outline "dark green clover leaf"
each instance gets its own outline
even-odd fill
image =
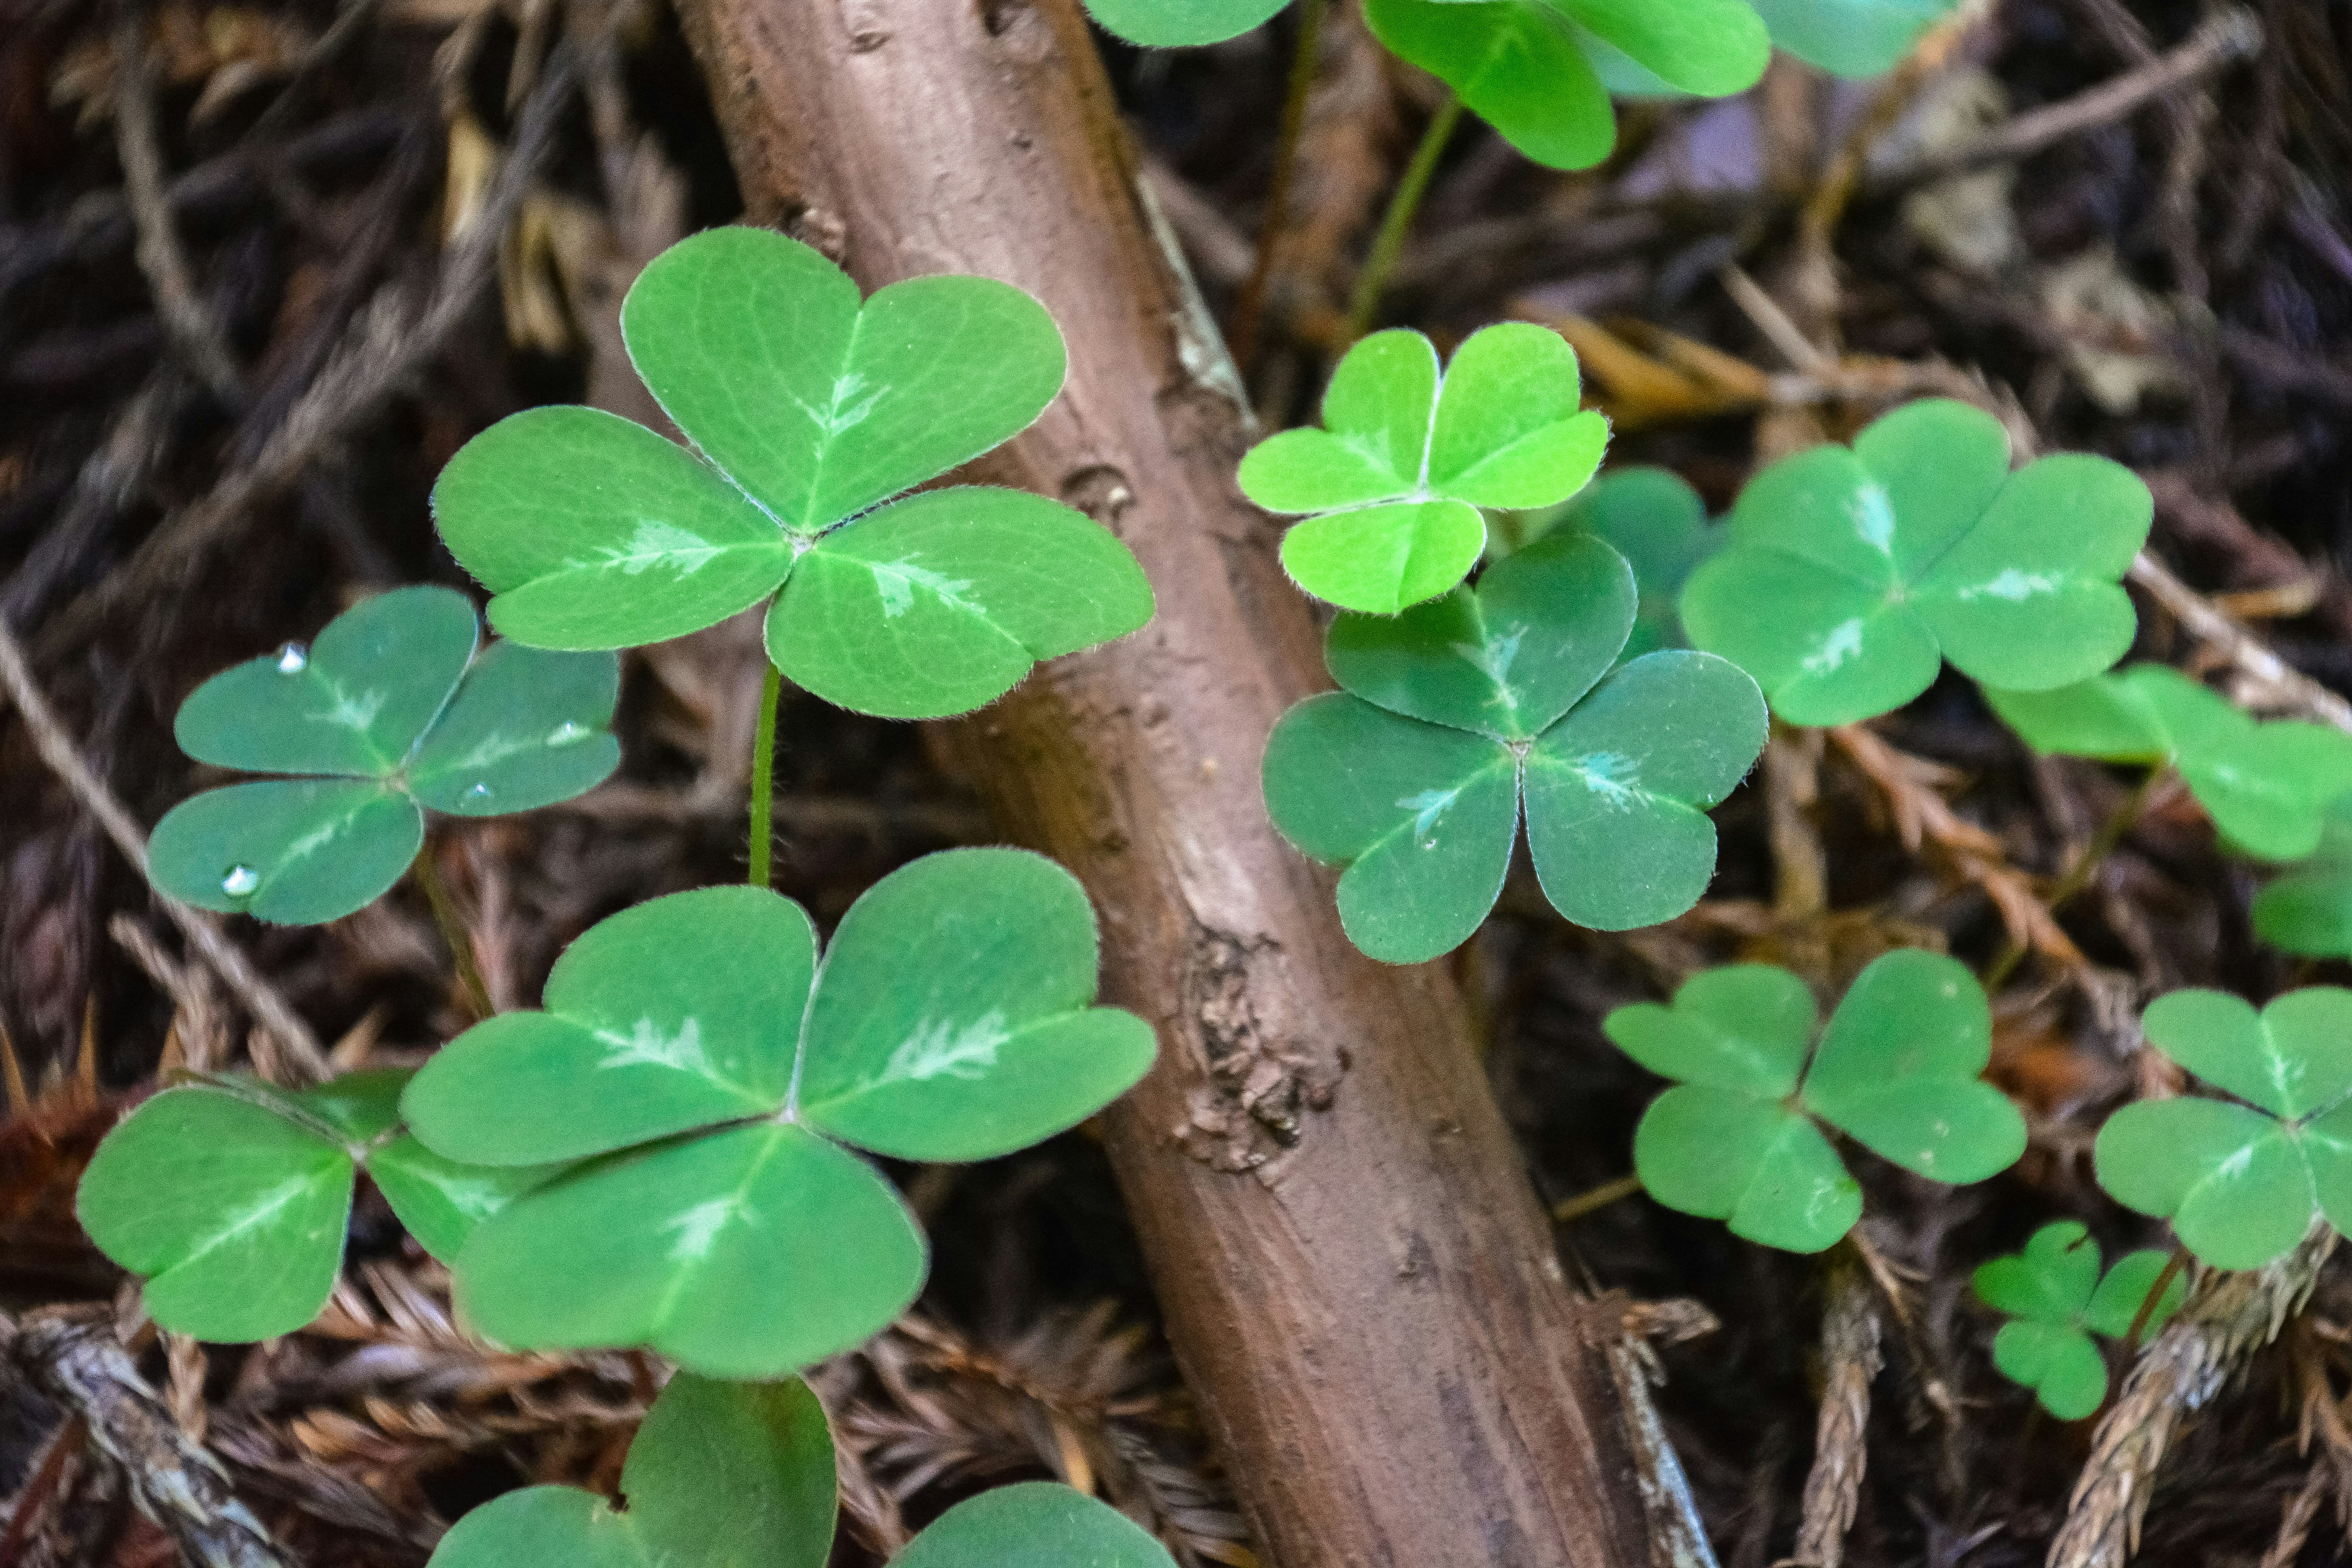
[[[333,620],[308,649],[293,644],[213,676],[186,699],[174,729],[182,750],[200,761],[247,772],[318,775],[236,784],[198,795],[167,813],[151,836],[149,874],[158,888],[190,905],[288,924],[317,924],[352,913],[383,894],[414,860],[423,842],[425,809],[476,817],[524,811],[577,796],[604,781],[618,764],[618,743],[608,731],[617,691],[617,663],[611,655],[551,653],[500,641],[478,651],[478,622],[466,596],[447,589],[409,586],[370,598]]]
[[[2131,644],[2137,616],[2119,581],[2147,537],[2153,508],[2147,488],[2126,468],[2102,458],[2069,453],[2044,458],[2011,474],[2006,433],[1991,416],[1958,402],[1930,399],[1900,408],[1866,427],[1851,448],[1824,445],[1769,466],[1748,485],[1733,510],[1727,548],[1696,568],[1682,598],[1683,619],[1695,644],[1735,660],[1757,678],[1779,715],[1794,723],[1834,726],[1897,709],[1926,690],[1945,659],[1988,686],[2041,691],[2084,679],[2112,665]]]
[[[1282,563],[1303,590],[1346,609],[1386,615],[1443,594],[1461,582],[1481,555],[1487,536],[1481,508],[1533,509],[1560,502],[1590,480],[1606,444],[1608,429],[1602,416],[1580,411],[1580,379],[1575,352],[1554,331],[1523,323],[1502,323],[1481,331],[1461,344],[1441,379],[1436,351],[1419,332],[1395,330],[1375,333],[1351,347],[1331,379],[1323,401],[1324,427],[1287,430],[1257,445],[1240,465],[1239,484],[1251,500],[1273,513],[1312,515],[1288,531],[1282,544]]]
[[[912,1161],[968,1161],[1009,1152],[1076,1123],[1135,1083],[1155,1053],[1150,1028],[1130,1014],[1095,1006],[1097,948],[1093,913],[1074,878],[1040,857],[1001,848],[933,854],[888,876],[852,906],[819,965],[814,928],[799,905],[764,889],[726,886],[658,898],[603,921],[566,950],[546,984],[544,1011],[509,1013],[475,1026],[421,1070],[403,1100],[404,1112],[425,1145],[456,1160],[499,1166],[602,1156],[494,1217],[467,1245],[456,1266],[460,1300],[482,1332],[518,1348],[646,1345],[710,1376],[772,1377],[859,1342],[911,1301],[926,1269],[923,1237],[887,1179],[845,1146]]]
[[[144,1276],[147,1310],[163,1326],[208,1342],[240,1342],[289,1332],[310,1322],[327,1300],[340,1269],[356,1171],[365,1167],[412,1235],[436,1258],[450,1259],[477,1224],[553,1173],[542,1165],[492,1169],[467,1166],[431,1154],[397,1128],[396,1103],[409,1074],[402,1069],[348,1074],[317,1089],[289,1094],[245,1078],[224,1078],[165,1090],[145,1100],[106,1137],[84,1174],[78,1194],[78,1217],[101,1250],[128,1271]]]
[[[543,1563],[582,1568],[823,1568],[833,1552],[837,1504],[836,1459],[825,1413],[798,1377],[765,1384],[716,1382],[681,1372],[663,1389],[631,1444],[621,1477],[622,1509],[576,1487],[544,1485],[506,1493],[466,1516],[441,1541],[428,1568],[515,1568]],[[892,1561],[901,1568],[1173,1568],[1159,1542],[1109,1507],[1059,1484],[1033,1482],[990,1489],[947,1510]]]
[[[2318,848],[2329,807],[2352,791],[2352,737],[2330,726],[2300,721],[2259,722],[2206,686],[2165,665],[2142,664],[2051,691],[1986,690],[1989,704],[2037,752],[2176,769],[2223,836],[2252,855],[2271,860],[2294,860]]]
[[[2099,1247],[2080,1222],[2060,1221],[2042,1226],[2030,1239],[2021,1254],[1994,1258],[1979,1267],[1972,1279],[1976,1293],[1986,1304],[2012,1318],[1997,1333],[1992,1349],[1996,1366],[2006,1377],[2035,1392],[2043,1407],[2061,1420],[2078,1420],[2094,1413],[2105,1401],[2108,1380],[2105,1363],[2091,1335],[2126,1339],[2166,1268],[2167,1253],[2145,1249],[2126,1255],[2101,1279]],[[2142,1337],[2151,1336],[2186,1300],[2187,1280],[2176,1275],[2142,1321]]]
[[[1418,963],[1451,950],[1473,934],[1498,898],[1524,810],[1535,868],[1549,900],[1573,922],[1616,931],[1670,920],[1696,903],[1714,873],[1716,832],[1706,814],[1741,781],[1762,748],[1769,722],[1755,684],[1727,661],[1691,652],[1656,652],[1611,671],[1634,618],[1635,590],[1625,562],[1596,539],[1566,531],[1541,540],[1489,568],[1479,583],[1395,617],[1341,615],[1328,635],[1327,663],[1344,691],[1308,699],[1286,713],[1268,742],[1262,775],[1269,814],[1284,836],[1313,859],[1347,867],[1337,893],[1343,925],[1359,949],[1387,963]]]
[[[2139,1101],[2117,1110],[2102,1128],[2094,1149],[2096,1178],[2108,1194],[2128,1207],[2170,1220],[2182,1244],[2210,1267],[2226,1269],[2256,1268],[2290,1250],[2320,1215],[2340,1231],[2352,1226],[2352,990],[2315,986],[2284,994],[2260,1011],[2234,995],[2209,990],[2180,990],[2148,1006],[2142,1020],[2148,1043],[2233,1099],[2183,1098]]]
[[[1670,1006],[1651,1003],[1616,1008],[1603,1022],[1608,1037],[1644,1068],[1677,1082],[1648,1108],[1635,1133],[1635,1169],[1648,1193],[1669,1208],[1726,1221],[1737,1236],[1790,1251],[1817,1253],[1840,1240],[1861,1215],[1862,1194],[1822,1128],[1840,1130],[1884,1158],[1918,1174],[1958,1185],[1985,1179],[2011,1164],[2025,1148],[2025,1126],[2013,1105],[1979,1077],[1990,1057],[1990,1015],[1981,988],[1964,965],[1941,955],[1902,950],[1876,959],[1854,982],[1814,1046],[1816,1010],[1811,992],[1794,974],[1769,965],[1737,965],[1703,972],[1683,984]]]
[[[1676,603],[1692,570],[1721,546],[1724,528],[1708,522],[1703,500],[1685,481],[1664,468],[1634,466],[1607,471],[1565,505],[1534,513],[1522,520],[1523,535],[1529,541],[1557,531],[1583,531],[1601,540],[1625,557],[1633,573],[1638,596],[1637,618],[1621,658],[1631,658],[1660,649],[1687,647]]]
[[[1770,58],[1767,28],[1745,0],[1366,0],[1365,18],[1381,42],[1399,57],[1439,77],[1514,147],[1537,163],[1561,169],[1588,168],[1604,160],[1616,145],[1610,91],[1687,93],[1713,97],[1742,91],[1759,79]]]
[[[1153,596],[1137,562],[1111,534],[1069,507],[1024,492],[980,486],[905,493],[1003,443],[1030,425],[1057,393],[1066,370],[1063,342],[1048,313],[1022,290],[986,279],[935,276],[895,284],[863,301],[851,280],[816,251],[772,232],[733,226],[693,236],[648,264],[624,301],[621,328],[640,376],[696,447],[693,454],[642,427],[587,407],[544,407],[520,412],[478,436],[446,468],[433,495],[439,528],[455,556],[492,591],[491,623],[519,642],[557,648],[613,648],[658,641],[705,627],[770,597],[767,647],[782,672],[831,703],[886,717],[925,718],[966,711],[995,700],[1043,660],[1126,635],[1150,618]]]
[[[1286,5],[1289,0],[1087,0],[1087,9],[1099,25],[1120,38],[1147,47],[1175,47],[1205,45],[1232,38],[1263,25]]]
[[[1814,66],[1846,78],[1869,78],[1888,71],[1907,56],[1928,28],[1954,10],[1959,0],[1750,0],[1769,28],[1772,40],[1780,47]]]
[[[2311,957],[2352,956],[2352,794],[2338,798],[2326,814],[2316,851],[2310,858],[2273,880],[2256,896],[2252,912],[2254,930],[2263,940],[2286,952]]]

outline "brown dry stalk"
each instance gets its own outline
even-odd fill
[[[1815,1456],[1803,1490],[1801,1521],[1790,1562],[1812,1568],[1840,1568],[1845,1537],[1854,1518],[1867,1459],[1866,1429],[1871,1405],[1871,1386],[1883,1364],[1881,1346],[1883,1326],[1876,1292],[1861,1258],[1851,1247],[1840,1247],[1828,1268],[1822,1341],[1824,1380],[1817,1422]]]
[[[2048,1552],[2048,1568],[2120,1568],[2136,1549],[2158,1468],[2182,1417],[2204,1406],[2255,1349],[2268,1343],[2307,1299],[2336,1241],[2335,1231],[2323,1220],[2287,1255],[2258,1270],[2208,1274],[2173,1322],[2142,1352],[2095,1436],[2092,1452],[2071,1496],[2068,1515]]]

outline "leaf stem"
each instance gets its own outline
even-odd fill
[[[781,673],[774,662],[763,661],[762,683],[754,733],[750,782],[749,823],[749,884],[761,889],[772,884],[772,800],[776,723],[781,696]]]
[[[1287,88],[1279,122],[1265,214],[1261,221],[1252,268],[1236,297],[1227,336],[1229,350],[1237,368],[1246,378],[1255,358],[1276,251],[1286,230],[1307,100],[1317,75],[1322,25],[1328,0],[1303,0],[1297,10],[1297,27]]]
[[[1553,1205],[1549,1214],[1555,1224],[1566,1224],[1643,1190],[1641,1180],[1637,1173],[1629,1173],[1582,1193],[1572,1194]]]
[[[2171,1255],[2137,1310],[2125,1337],[2125,1350],[2127,1356],[2137,1354],[2144,1333],[2158,1304],[2188,1263],[2189,1255],[2184,1244],[2176,1243]]]
[[[2143,781],[2105,820],[2088,845],[2062,875],[2042,900],[2045,908],[2054,913],[2088,887],[2104,861],[2119,847],[2164,785],[2175,776],[2170,763],[2153,768]],[[1997,992],[2024,956],[2024,945],[2012,941],[1984,974],[1984,986],[1988,993]]]
[[[457,976],[477,1021],[489,1018],[494,1012],[477,959],[472,938],[439,874],[436,856],[436,844],[428,840],[411,868],[415,879],[425,897],[442,937],[450,951]]]
[[[1444,147],[1460,119],[1464,107],[1458,95],[1449,92],[1444,101],[1433,114],[1391,198],[1372,246],[1356,280],[1346,322],[1336,348],[1342,352],[1370,329],[1390,274],[1401,253],[1413,216],[1428,187]]]

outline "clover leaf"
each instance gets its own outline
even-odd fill
[[[1687,647],[1676,603],[1692,570],[1721,546],[1723,528],[1708,522],[1704,501],[1685,481],[1662,467],[1633,466],[1607,471],[1562,506],[1536,512],[1522,520],[1522,532],[1530,541],[1556,531],[1583,531],[1600,539],[1625,557],[1633,573],[1638,596],[1636,617],[1622,659],[1661,649]]]
[[[2268,883],[2256,897],[2251,909],[2253,930],[2264,941],[2286,952],[2311,957],[2352,956],[2352,794],[2338,797],[2324,816],[2319,844],[2312,857]]]
[[[509,1492],[467,1514],[436,1546],[428,1568],[509,1568],[527,1563],[562,1563],[601,1568],[822,1568],[832,1555],[837,1514],[836,1459],[826,1415],[815,1396],[798,1377],[765,1384],[723,1383],[680,1372],[663,1388],[631,1443],[621,1476],[622,1509],[578,1487],[542,1485]],[[1059,1484],[1030,1482],[992,1489],[949,1509],[893,1561],[902,1568],[1173,1568],[1165,1549],[1114,1509]]]
[[[1482,508],[1530,509],[1560,502],[1586,483],[1598,465],[1609,431],[1602,416],[1580,411],[1577,355],[1558,333],[1525,323],[1500,323],[1465,340],[1441,377],[1436,351],[1422,333],[1402,329],[1372,333],[1351,348],[1334,374],[1323,401],[1324,427],[1286,430],[1253,447],[1240,466],[1239,483],[1249,499],[1271,512],[1312,515],[1288,531],[1281,548],[1282,563],[1303,590],[1346,609],[1389,615],[1454,588],[1477,562],[1487,539]]]
[[[602,1156],[502,1212],[474,1235],[455,1266],[460,1302],[484,1334],[521,1349],[648,1345],[690,1369],[719,1376],[772,1377],[859,1342],[910,1302],[926,1271],[924,1239],[888,1181],[845,1145],[902,1160],[967,1161],[1003,1154],[1077,1123],[1134,1084],[1155,1054],[1150,1027],[1129,1013],[1095,1006],[1097,948],[1093,911],[1073,877],[1043,858],[1005,848],[936,853],[894,872],[862,896],[843,919],[821,965],[811,921],[798,904],[764,889],[730,886],[674,894],[625,910],[593,927],[565,951],[547,982],[543,1011],[511,1012],[476,1025],[426,1064],[404,1096],[403,1111],[425,1145],[453,1159],[497,1166]]]
[[[1649,1106],[1635,1132],[1635,1169],[1646,1191],[1669,1208],[1726,1222],[1737,1236],[1789,1251],[1816,1253],[1836,1243],[1860,1217],[1862,1194],[1822,1129],[1837,1129],[1905,1170],[1956,1185],[1985,1179],[2010,1166],[2025,1149],[2025,1127],[2014,1106],[1979,1076],[1990,1059],[1990,1015],[1981,986],[1963,965],[1943,955],[1904,950],[1881,956],[1859,974],[1814,1044],[1817,1015],[1811,993],[1799,977],[1771,965],[1742,964],[1700,972],[1680,986],[1670,1006],[1648,1002],[1614,1009],[1602,1022],[1609,1037],[1643,1067],[1677,1082]]]
[[[2037,752],[2176,769],[2223,836],[2255,856],[2273,860],[2296,859],[2318,848],[2329,806],[2352,790],[2352,734],[2305,721],[2257,721],[2215,691],[2166,665],[2141,664],[2052,691],[1985,691],[1989,704]]]
[[[599,410],[569,406],[526,409],[477,436],[446,466],[433,493],[437,521],[452,553],[495,595],[488,614],[500,633],[540,647],[612,648],[660,641],[707,626],[771,597],[766,644],[781,672],[831,703],[887,717],[933,718],[979,708],[1013,688],[1036,662],[1126,635],[1150,618],[1153,596],[1139,564],[1113,535],[1068,506],[1022,491],[971,485],[905,494],[1025,429],[1059,391],[1067,363],[1059,331],[1037,301],[1006,284],[968,276],[921,278],[889,286],[862,302],[854,282],[816,251],[772,232],[734,226],[692,236],[646,267],[623,303],[622,331],[640,375],[696,451]]]
[[[2232,1099],[2184,1097],[2127,1104],[2108,1119],[2095,1143],[2095,1170],[2101,1186],[2126,1207],[2170,1220],[2182,1245],[2210,1267],[2227,1269],[2256,1268],[2293,1248],[2320,1215],[2341,1232],[2352,1225],[2352,990],[2312,986],[2280,995],[2259,1012],[2242,998],[2212,990],[2186,990],[2167,994],[2147,1007],[2142,1023],[2148,1043]]]
[[[2176,1275],[2152,1306],[2148,1299],[2167,1269],[2167,1253],[2150,1249],[2126,1254],[2101,1278],[2101,1250],[2080,1222],[2060,1221],[2043,1226],[2030,1237],[2021,1254],[1993,1258],[1976,1268],[1974,1290],[1986,1304],[2011,1316],[1994,1338],[1995,1367],[2012,1381],[2034,1391],[2042,1407],[2062,1420],[2078,1420],[2093,1413],[2105,1402],[2107,1386],[2106,1364],[2091,1335],[2125,1340],[2137,1321],[2144,1335],[2152,1335],[2186,1300],[2187,1280]]]
[[[478,817],[528,810],[579,795],[604,781],[618,764],[619,746],[608,731],[619,681],[613,656],[551,653],[500,641],[478,649],[478,620],[463,594],[419,585],[369,598],[332,621],[308,649],[295,644],[218,673],[195,689],[178,710],[174,733],[184,752],[199,761],[249,772],[314,775],[236,784],[198,795],[168,812],[151,835],[149,876],[159,889],[190,905],[287,924],[317,924],[352,913],[388,891],[422,847],[425,809]]]
[[[1945,659],[1988,686],[2037,691],[2080,681],[2111,666],[2131,644],[2137,615],[2119,581],[2147,537],[2153,509],[2146,486],[2120,464],[2081,453],[2048,456],[2011,474],[2006,433],[1992,416],[1959,402],[1928,399],[1895,410],[1863,431],[1851,448],[1832,445],[1801,451],[1766,468],[1747,486],[1731,514],[1727,548],[1696,570],[1682,597],[1682,616],[1695,645],[1734,659],[1759,679],[1778,715],[1793,723],[1835,726],[1888,712],[1927,690]]]
[[[1766,22],[1775,45],[1810,64],[1846,78],[1868,78],[1888,71],[1906,57],[1929,27],[1954,10],[1959,0],[1749,0]]]
[[[1394,617],[1341,615],[1327,637],[1326,663],[1344,691],[1311,698],[1289,710],[1270,737],[1262,769],[1265,797],[1276,828],[1310,858],[1347,868],[1337,890],[1343,927],[1360,950],[1388,963],[1419,963],[1456,947],[1475,931],[1497,899],[1516,841],[1523,802],[1535,869],[1549,900],[1567,919],[1595,929],[1625,930],[1673,918],[1696,903],[1714,872],[1715,828],[1705,814],[1746,776],[1767,736],[1766,712],[1753,682],[1727,661],[1686,651],[1652,654],[1611,671],[1633,620],[1635,591],[1625,562],[1596,539],[1559,532],[1491,566],[1478,584]]]
[[[289,1094],[244,1077],[224,1077],[165,1090],[147,1099],[106,1136],[84,1173],[78,1194],[78,1217],[102,1252],[129,1271],[144,1276],[147,1310],[163,1326],[206,1341],[235,1343],[288,1333],[311,1321],[327,1300],[340,1270],[356,1172],[365,1168],[401,1220],[430,1254],[446,1262],[479,1222],[553,1173],[550,1166],[471,1167],[437,1156],[398,1128],[395,1108],[407,1071],[371,1070],[345,1075],[318,1088]]]
[[[1263,25],[1286,5],[1288,0],[1087,0],[1087,9],[1097,22],[1111,33],[1132,43],[1148,47],[1176,47],[1206,45],[1232,38]]]
[[[1767,28],[1744,0],[1366,0],[1365,17],[1376,36],[1392,53],[1440,78],[1512,145],[1536,163],[1560,169],[1588,168],[1606,159],[1616,142],[1610,90],[1675,91],[1713,97],[1742,91],[1759,79],[1770,58]]]

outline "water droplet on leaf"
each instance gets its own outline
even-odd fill
[[[551,732],[547,738],[546,744],[551,747],[560,747],[574,744],[588,738],[591,732],[588,729],[573,721],[566,721]]]
[[[289,642],[281,648],[277,660],[277,667],[280,673],[289,675],[301,672],[307,668],[308,655],[304,646],[299,643]]]
[[[468,797],[481,799],[488,798],[492,792],[488,783],[477,782],[466,792]]]
[[[223,879],[221,885],[223,892],[231,897],[244,897],[257,890],[259,880],[258,873],[252,868],[240,864],[232,867]]]

